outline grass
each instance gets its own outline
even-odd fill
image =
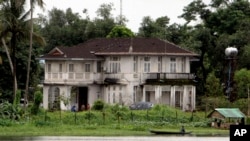
[[[65,125],[60,125],[44,127],[36,127],[30,124],[23,124],[25,125],[21,125],[9,127],[4,127],[0,128],[0,136],[148,136],[152,135],[149,131],[149,129],[141,130],[133,130],[133,128],[121,127],[104,126],[92,127],[92,128],[80,125],[71,125],[73,126]],[[186,131],[192,131],[193,136],[194,135],[201,136],[210,136],[219,135],[226,136],[230,135],[228,130],[223,130],[211,128],[192,127],[188,127],[187,126]],[[164,127],[166,128],[161,128],[161,130],[174,131],[179,131],[179,127]]]
[[[75,113],[67,111],[59,111],[51,112],[41,111],[37,116],[31,115],[23,117],[19,120],[6,120],[8,119],[0,120],[0,136],[149,136],[153,135],[148,131],[151,129],[163,130],[172,131],[179,131],[181,126],[184,124],[186,131],[192,131],[192,134],[198,136],[204,136],[202,135],[211,136],[218,135],[229,136],[229,130],[225,130],[212,128],[209,125],[210,120],[205,118],[203,112],[195,112],[197,113],[185,112],[164,106],[155,106],[152,110],[134,111],[129,110],[125,107],[120,107],[113,106],[106,108],[104,112],[97,111],[93,111],[77,112]]]

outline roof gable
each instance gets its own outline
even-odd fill
[[[51,50],[48,54],[55,56],[59,56],[65,54],[57,47],[55,47],[55,48]]]

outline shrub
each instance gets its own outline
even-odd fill
[[[92,109],[95,110],[102,111],[104,108],[104,102],[102,100],[98,100],[96,101],[95,101],[93,106]]]
[[[42,101],[42,97],[43,99],[42,94],[40,91],[36,91],[35,94],[35,98],[33,106],[31,108],[31,114],[37,115],[39,111],[39,107]]]

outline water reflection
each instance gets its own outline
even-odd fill
[[[40,137],[0,137],[0,140],[3,141],[157,141],[161,140],[174,141],[229,141],[229,137],[202,137],[184,136],[143,136],[137,137],[139,136],[133,137],[134,136],[124,137],[99,137],[81,136],[42,136]]]

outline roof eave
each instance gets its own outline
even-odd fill
[[[104,60],[101,58],[36,58],[39,60],[66,60],[77,61],[90,60]]]
[[[103,56],[110,55],[161,55],[176,56],[199,56],[198,54],[184,53],[157,53],[147,52],[149,53],[145,52],[132,52],[134,53],[128,52],[98,52],[94,54],[97,55],[105,55]]]

